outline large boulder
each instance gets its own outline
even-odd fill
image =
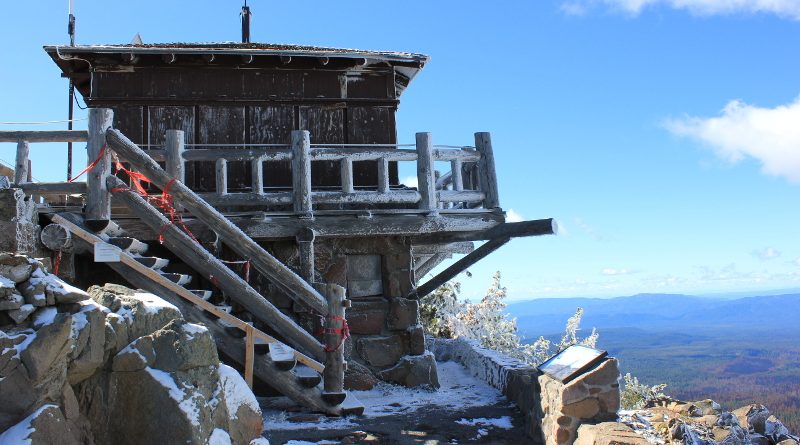
[[[437,389],[439,388],[438,375],[434,355],[430,352],[422,355],[410,356],[404,356],[397,365],[389,369],[379,372],[379,377],[383,380],[409,387],[423,386]]]
[[[56,445],[84,445],[75,435],[70,424],[65,418],[58,406],[53,404],[46,404],[18,423],[4,431],[0,436],[0,444]]]

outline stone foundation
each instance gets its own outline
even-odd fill
[[[408,386],[424,386],[438,387],[435,361],[432,355],[426,353],[425,335],[419,321],[419,301],[404,298],[413,287],[410,243],[403,237],[351,238],[316,239],[314,243],[315,256],[314,281],[341,285],[348,289],[348,296],[352,304],[346,313],[351,336],[345,343],[345,358],[351,365],[345,382],[353,385],[348,389],[368,389],[375,385],[376,378]],[[320,317],[297,304],[253,270],[250,283],[281,310],[310,332],[320,332]],[[300,271],[300,257],[296,243],[292,241],[261,243],[265,248],[295,271]]]

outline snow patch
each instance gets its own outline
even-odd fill
[[[11,280],[7,278],[4,276],[0,275],[0,288],[6,288],[11,289],[15,288],[15,283]]]
[[[236,420],[236,414],[241,406],[245,405],[255,412],[260,412],[259,405],[254,395],[247,385],[245,381],[237,371],[229,366],[220,363],[218,371],[222,388],[224,392],[224,397],[230,416]]]
[[[178,308],[159,297],[155,295],[148,293],[135,293],[133,297],[143,302],[143,305],[146,312],[152,314],[158,314],[161,310],[166,309],[172,309],[179,312]]]
[[[217,428],[213,430],[213,431],[208,440],[207,445],[231,445],[231,441],[230,437],[227,432],[221,429]]]
[[[50,407],[58,408],[58,406],[51,404],[46,404],[24,419],[17,424],[4,431],[0,436],[0,445],[30,445],[32,441],[29,436],[35,432],[35,428],[32,427],[32,421],[42,413],[46,409]]]
[[[490,426],[499,428],[504,429],[513,429],[512,421],[510,416],[503,416],[498,418],[483,418],[467,419],[463,418],[455,422],[460,425],[479,426]]]
[[[208,329],[204,326],[197,324],[189,323],[183,324],[183,331],[191,336],[208,332]]]
[[[177,402],[179,407],[186,415],[193,425],[200,427],[200,411],[194,399],[193,395],[186,393],[183,389],[179,388],[177,384],[170,374],[166,372],[148,367],[144,369],[160,384],[169,391],[170,397]]]

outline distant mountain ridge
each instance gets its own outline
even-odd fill
[[[507,310],[516,319],[522,336],[531,337],[562,332],[566,321],[579,306],[585,309],[581,326],[585,332],[594,327],[600,330],[614,328],[638,328],[650,330],[693,331],[719,331],[723,330],[754,331],[785,329],[792,331],[800,331],[800,293],[762,296],[728,299],[701,297],[678,294],[639,294],[631,296],[605,299],[595,298],[562,298],[540,299],[511,303]]]

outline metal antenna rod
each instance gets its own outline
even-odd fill
[[[69,100],[68,109],[68,130],[73,130],[74,103],[75,91],[72,78],[70,76],[68,91]],[[70,46],[75,46],[75,30],[76,24],[75,17],[73,13],[73,0],[69,0],[68,32],[70,39]],[[72,142],[67,142],[67,180],[72,180],[72,169],[73,147]]]

